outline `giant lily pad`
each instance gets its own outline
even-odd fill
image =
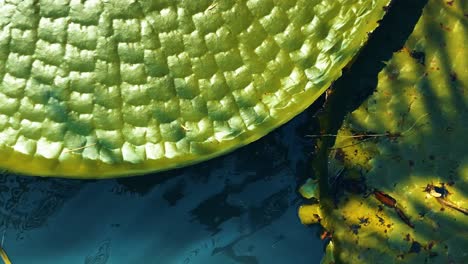
[[[357,1],[349,0],[311,0],[291,1],[255,0],[242,1],[224,0],[175,1],[157,0],[36,1],[0,1],[0,157],[0,167],[16,172],[35,175],[92,178],[132,175],[178,167],[208,159],[254,141],[290,119],[310,105],[341,73],[341,69],[351,60],[383,15],[388,0]]]
[[[329,197],[321,196],[321,206],[304,206],[299,212],[304,223],[320,222],[332,235],[332,243],[324,262],[372,263],[463,263],[467,261],[468,235],[468,154],[465,141],[468,133],[468,22],[467,13],[468,1],[444,1],[430,0],[412,34],[401,51],[397,52],[379,75],[378,85],[375,93],[356,110],[347,116],[333,147],[329,164]]]

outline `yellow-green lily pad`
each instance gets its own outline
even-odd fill
[[[329,163],[330,188],[337,197],[321,197],[320,223],[332,234],[333,247],[328,250],[324,263],[465,263],[468,258],[468,153],[465,141],[468,131],[468,1],[446,1],[430,0],[414,30],[402,50],[396,53],[379,75],[376,91],[356,110],[347,116],[333,147]],[[344,169],[343,174],[338,177],[335,173]]]
[[[132,175],[178,167],[208,159],[254,141],[290,119],[310,105],[341,74],[341,70],[353,57],[383,16],[389,0],[355,1],[351,0],[305,1],[241,0],[177,0],[116,0],[76,1],[27,0],[0,2],[0,131],[0,167],[11,171],[34,175],[88,178],[101,178],[125,175]]]

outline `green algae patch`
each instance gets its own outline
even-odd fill
[[[313,179],[308,179],[298,190],[302,197],[303,197],[307,199],[311,199],[313,198],[318,199],[319,197],[319,192],[318,194],[319,187],[316,181],[312,180]]]
[[[463,263],[467,261],[468,236],[468,154],[465,141],[468,134],[468,21],[466,13],[468,9],[468,1],[442,1],[430,0],[414,30],[402,50],[396,53],[379,75],[376,91],[356,110],[347,116],[339,132],[334,146],[330,152],[328,184],[331,197],[321,197],[320,215],[320,224],[332,234],[332,247],[328,249],[324,263]]]
[[[353,57],[384,14],[389,0],[356,1],[348,0],[333,1],[207,0],[198,1],[130,0],[108,1],[26,1],[0,2],[0,167],[15,172],[34,175],[85,178],[101,178],[138,174],[183,166],[217,156],[258,139],[305,109],[341,75],[341,70]]]

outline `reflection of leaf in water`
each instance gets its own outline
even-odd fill
[[[238,254],[234,248],[235,244],[239,241],[236,241],[224,247],[213,250],[213,254],[218,254],[216,253],[221,252],[226,256],[231,259],[236,263],[251,264],[259,264],[259,262],[256,256],[244,255],[242,255]]]
[[[170,186],[166,189],[162,195],[163,199],[167,201],[170,206],[175,206],[176,204],[179,200],[184,198],[184,192],[186,185],[185,181],[182,179],[177,182],[177,183]]]
[[[217,243],[216,239],[212,236],[209,240],[210,241],[205,241],[202,243],[198,245],[199,246],[191,250],[190,251],[184,259],[182,263],[184,264],[188,264],[192,262],[192,260],[198,256],[201,251],[206,250],[212,249],[216,247]],[[215,254],[210,254],[213,255]]]
[[[59,208],[63,205],[64,200],[60,199],[56,196],[49,196],[44,199],[40,201],[38,206],[34,208],[31,212],[27,217],[23,225],[24,230],[30,230],[36,228],[38,228],[43,225],[52,214]]]
[[[209,231],[213,232],[213,235],[221,231],[220,225],[225,222],[235,217],[239,217],[243,212],[243,208],[239,207],[240,206],[230,204],[227,200],[227,198],[230,192],[225,190],[225,191],[212,196],[202,202],[195,208],[191,212],[192,217],[192,221],[196,221],[205,226]]]
[[[105,239],[99,246],[96,253],[92,255],[88,255],[85,260],[85,264],[103,264],[107,263],[108,260],[110,255],[110,239]]]
[[[74,181],[59,179],[53,179],[35,178],[13,175],[6,173],[0,173],[0,227],[12,227],[21,233],[22,232],[38,228],[44,225],[51,216],[61,208],[66,201],[78,193],[84,183],[83,181]]]
[[[269,225],[283,215],[289,207],[290,202],[288,197],[291,191],[289,187],[282,189],[263,200],[259,207],[253,207],[249,209],[249,213],[250,223],[252,230],[256,231],[260,229]]]
[[[287,155],[288,149],[284,142],[283,142],[276,136],[278,132],[273,132],[272,134],[262,138],[258,141],[251,144],[251,145],[238,150],[239,155],[236,155],[236,168],[241,172],[255,172],[258,174],[264,175],[264,177],[268,177],[270,175],[274,175],[276,171],[281,170],[281,168],[287,165],[288,159]]]

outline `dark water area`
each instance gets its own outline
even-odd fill
[[[31,177],[3,174],[0,178],[0,234],[3,238],[3,244],[13,263],[62,264],[82,263],[86,264],[153,263],[173,264],[184,263],[253,263],[319,263],[325,247],[319,236],[320,228],[303,226],[297,216],[297,210],[302,201],[296,190],[312,172],[308,165],[313,152],[313,142],[305,136],[311,128],[311,119],[316,109],[312,108],[257,142],[224,156],[186,168],[137,177],[114,180],[85,181]]]

